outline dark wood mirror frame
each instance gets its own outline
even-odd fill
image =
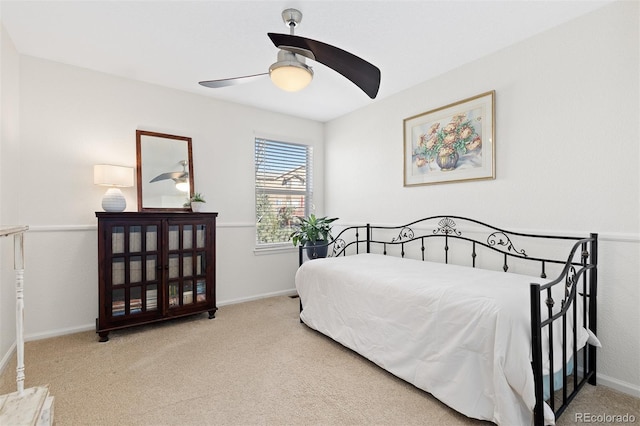
[[[194,194],[193,166],[192,157],[192,141],[190,137],[179,136],[140,130],[136,130],[136,146],[137,166],[136,170],[138,211],[190,211],[188,207],[182,206]],[[178,191],[175,186],[175,179],[167,175],[173,172],[179,173],[183,171],[188,173],[189,191],[185,192]],[[161,175],[166,175],[165,178],[152,182],[150,181]]]

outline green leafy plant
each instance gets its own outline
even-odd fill
[[[333,236],[331,234],[332,223],[339,218],[317,217],[312,213],[309,217],[296,217],[298,223],[294,225],[296,229],[291,233],[289,238],[291,239],[294,246],[300,245],[304,245],[308,242],[317,243],[315,242],[329,241],[333,240]]]
[[[191,197],[189,201],[192,202],[201,202],[206,203],[201,193],[197,193],[196,191]]]
[[[183,205],[183,207],[187,208],[192,207],[193,209],[192,203],[206,203],[201,193],[194,193],[191,197],[187,199],[187,200]]]

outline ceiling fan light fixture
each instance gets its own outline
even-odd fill
[[[300,91],[310,84],[313,78],[313,70],[296,57],[294,53],[282,50],[278,54],[278,61],[270,66],[269,70],[269,74],[272,81],[276,86],[285,91],[294,92]]]
[[[189,187],[189,182],[187,178],[178,178],[180,179],[175,179],[175,186],[178,191],[185,192],[189,192],[190,186]]]
[[[290,34],[266,33],[274,45],[279,49],[277,62],[269,67],[269,74],[274,84],[282,90],[293,92],[301,90],[307,86],[313,78],[313,70],[304,64],[305,58],[318,62],[337,72],[360,88],[372,99],[376,97],[379,89],[381,76],[380,69],[359,57],[337,47],[315,40],[297,36],[293,32],[302,19],[302,13],[296,9],[285,9],[282,13],[283,22],[290,29]],[[252,81],[267,74],[266,73],[248,75],[239,77],[204,81],[198,82],[203,86],[213,88],[231,86],[239,83]]]

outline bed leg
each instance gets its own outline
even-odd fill
[[[530,287],[531,319],[532,355],[532,366],[534,378],[534,383],[536,402],[533,413],[535,426],[544,426],[544,403],[542,361],[542,346],[540,304],[540,284],[531,283]]]
[[[590,249],[591,256],[590,263],[595,266],[590,271],[590,283],[589,312],[589,327],[594,334],[597,334],[597,289],[598,285],[597,276],[598,250],[598,233],[592,233],[591,236],[592,239]],[[592,374],[587,383],[596,386],[596,375],[597,371],[596,364],[596,347],[594,346],[588,345],[589,364],[588,367]]]
[[[596,377],[596,347],[589,345],[589,351],[590,355],[589,358],[589,362],[590,366],[589,367],[592,373],[591,377],[588,379],[588,383],[594,386],[596,386],[597,382]]]

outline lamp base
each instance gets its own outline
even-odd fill
[[[126,206],[126,200],[124,196],[119,188],[109,188],[106,192],[102,199],[102,208],[107,212],[121,212],[125,210]]]

